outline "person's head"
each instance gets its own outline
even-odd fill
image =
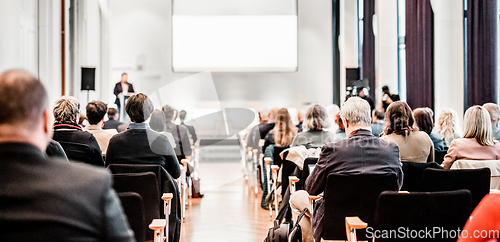
[[[413,111],[415,122],[415,123],[419,130],[424,132],[428,134],[430,134],[432,131],[434,123],[433,124],[432,114],[429,112],[428,108],[418,108]]]
[[[486,146],[490,146],[494,145],[494,140],[492,134],[492,128],[490,120],[491,120],[490,116],[487,110],[483,107],[475,105],[467,109],[464,118],[464,126],[465,128],[463,138],[475,138],[477,142],[481,145]]]
[[[131,122],[138,123],[142,123],[146,121],[150,116],[153,111],[154,107],[154,106],[151,100],[146,95],[142,93],[138,93],[131,96],[129,98],[126,105],[125,109],[127,114],[129,115]]]
[[[78,101],[75,97],[69,96],[64,96],[56,100],[56,101],[54,105],[53,114],[54,115],[55,123],[78,123],[80,114],[79,111],[80,105]]]
[[[364,88],[365,87],[360,86],[356,88],[357,92],[357,96],[361,97],[361,98],[365,97]]]
[[[400,135],[407,136],[414,128],[414,119],[412,111],[408,104],[400,101],[396,101],[389,105],[386,112],[385,117],[385,121],[386,125],[384,129],[384,134],[387,135],[394,133]]]
[[[375,122],[382,121],[384,120],[385,112],[384,113],[383,109],[375,109],[377,110],[373,110],[372,120]]]
[[[179,114],[178,110],[176,109],[174,109],[174,114],[173,121],[174,121],[178,118]]]
[[[500,110],[498,105],[494,103],[487,103],[482,106],[489,112],[489,114],[491,119],[491,123],[494,127],[496,125],[500,118]]]
[[[84,114],[80,113],[79,112],[78,124],[83,127],[87,125],[85,124],[84,123],[86,119],[87,121],[87,118]]]
[[[299,110],[297,114],[297,117],[299,122],[303,122],[304,121],[305,113],[307,113],[303,110]],[[326,112],[326,109],[325,110]]]
[[[87,118],[90,125],[95,125],[103,121],[105,115],[107,110],[107,105],[104,103],[100,101],[94,101],[87,104],[86,109]]]
[[[108,113],[108,119],[113,119],[118,120],[118,115],[119,117],[118,110],[114,108],[108,108],[107,115]]]
[[[389,87],[386,85],[382,87],[382,90],[384,94],[386,94],[390,95]]]
[[[175,114],[175,109],[168,105],[165,105],[162,109],[162,110],[164,113],[165,118],[166,122],[172,122],[174,120]]]
[[[259,122],[262,123],[267,123],[269,118],[269,110],[266,109],[259,112]]]
[[[276,123],[274,129],[274,137],[276,145],[281,146],[288,146],[292,143],[293,139],[297,132],[297,128],[294,126],[290,115],[287,109],[283,108],[278,110],[276,118]]]
[[[308,109],[306,115],[305,114],[305,119],[302,125],[304,131],[313,130],[322,130],[329,127],[331,122],[327,111],[326,108],[321,105],[317,104],[315,104]]]
[[[13,141],[24,142],[34,145],[44,152],[52,135],[51,122],[51,114],[48,108],[48,96],[46,91],[39,79],[23,70],[10,70],[0,74],[0,108],[0,142],[9,142]]]
[[[275,108],[272,108],[269,114],[269,118],[268,121],[276,121],[277,114],[279,109],[277,107],[273,107]]]
[[[128,77],[127,73],[123,73],[121,76],[121,82],[127,82]]]
[[[440,114],[437,123],[437,127],[441,136],[445,141],[448,144],[461,133],[461,130],[458,124],[458,116],[456,112],[452,109],[446,108],[448,109],[443,109]]]
[[[338,127],[338,129],[345,132],[345,128],[342,122],[342,119],[339,111],[335,116],[335,120],[334,120]]]
[[[360,128],[369,128],[371,121],[371,110],[370,106],[368,102],[358,97],[352,97],[347,100],[342,106],[340,111],[340,115],[347,134],[349,134],[354,130]]]
[[[179,113],[179,118],[182,122],[183,121],[186,119],[187,112],[185,110],[181,110]]]
[[[158,132],[162,132],[165,128],[165,123],[166,125],[164,113],[160,110],[154,110],[151,115],[151,117],[149,123],[151,129],[156,131]]]

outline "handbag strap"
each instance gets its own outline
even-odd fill
[[[300,225],[299,224],[299,223],[308,210],[308,208],[304,208],[304,210],[299,214],[296,222],[294,226],[294,228]]]
[[[177,133],[179,141],[180,151],[181,149],[181,155],[184,156],[185,156],[183,148],[182,141],[179,129],[179,125],[176,125]]]

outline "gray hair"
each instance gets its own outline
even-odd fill
[[[306,114],[305,117],[302,127],[304,131],[313,130],[322,130],[329,127],[331,122],[329,115],[325,107],[319,104],[315,104],[308,109]]]
[[[76,118],[79,114],[79,111],[80,105],[78,101],[75,97],[69,96],[63,96],[56,101],[54,106],[53,113],[56,124],[57,123],[71,122],[76,123]]]
[[[482,106],[488,111],[492,122],[497,122],[499,117],[500,117],[500,111],[499,106],[494,103],[487,103]]]
[[[343,117],[351,124],[358,124],[362,125],[369,126],[371,121],[371,110],[370,106],[368,102],[358,97],[351,97],[342,105],[340,113],[342,117]]]

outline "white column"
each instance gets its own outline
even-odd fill
[[[397,24],[397,0],[376,0],[374,25],[376,62],[376,94],[377,100],[381,100],[382,86],[387,85],[392,93],[398,93],[398,66],[397,53],[398,47]],[[382,104],[376,103],[377,108]]]
[[[435,111],[437,119],[442,109],[447,108],[451,108],[457,112],[461,124],[464,111],[464,52],[463,39],[464,35],[463,30],[463,4],[462,0],[445,0],[431,1],[434,13],[434,44],[435,100]]]

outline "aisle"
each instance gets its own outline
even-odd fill
[[[252,192],[250,187],[246,183],[241,170],[241,165],[238,163],[200,163],[199,176],[201,178],[202,190],[206,197],[200,199],[190,199],[185,222],[182,226],[181,237],[181,242],[197,242],[212,241],[217,242],[221,241],[236,242],[254,242],[263,241],[267,233],[268,228],[272,225],[269,216],[269,212],[260,208],[260,201],[261,193],[258,197]]]

